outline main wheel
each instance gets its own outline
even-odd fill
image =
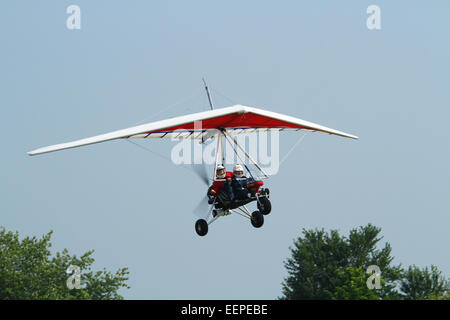
[[[263,225],[264,221],[264,216],[258,211],[254,211],[252,214],[251,223],[255,228],[259,228]]]
[[[266,197],[261,197],[258,202],[257,205],[259,211],[264,215],[268,215],[271,211],[271,204],[270,200]]]
[[[205,219],[200,219],[196,221],[195,228],[196,231],[199,236],[204,236],[207,234],[208,230],[208,224]]]

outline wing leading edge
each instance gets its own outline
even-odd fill
[[[354,139],[359,139],[356,136],[310,122],[297,118],[265,110],[239,105],[177,117],[136,126],[70,142],[48,146],[28,152],[30,156],[37,155],[72,148],[118,139],[125,138],[180,138],[199,139],[213,136],[216,131],[223,128],[233,134],[244,133],[262,130],[312,130]]]

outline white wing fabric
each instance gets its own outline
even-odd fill
[[[41,148],[28,152],[29,155],[35,155],[92,144],[103,142],[116,139],[137,138],[173,138],[206,139],[212,137],[220,130],[224,129],[230,134],[236,134],[253,132],[257,131],[288,130],[306,130],[317,131],[349,138],[358,139],[356,136],[310,122],[297,118],[265,110],[239,105],[197,113],[149,123],[66,143],[49,146]]]

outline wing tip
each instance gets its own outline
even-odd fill
[[[41,149],[38,149],[27,152],[27,155],[30,156],[40,155],[40,154],[48,152],[49,151],[41,150],[44,148],[39,148]]]

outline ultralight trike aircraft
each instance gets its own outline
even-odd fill
[[[209,225],[222,216],[228,215],[234,212],[250,219],[252,225],[257,228],[261,227],[264,222],[264,215],[271,213],[271,204],[269,198],[269,190],[262,187],[262,178],[268,178],[268,176],[258,164],[237,141],[234,136],[240,134],[264,131],[315,131],[355,139],[359,137],[297,118],[261,109],[238,105],[217,109],[213,108],[208,88],[205,82],[205,88],[207,92],[211,110],[144,124],[71,142],[48,146],[27,153],[31,156],[118,139],[149,138],[161,138],[198,139],[202,143],[209,139],[217,139],[217,144],[213,179],[203,179],[207,183],[211,180],[217,181],[215,173],[220,160],[224,164],[224,143],[228,142],[239,158],[238,149],[242,152],[249,161],[262,173],[262,177],[254,177],[241,157],[241,160],[252,179],[252,185],[248,186],[250,196],[246,199],[229,201],[219,196],[205,199],[210,205],[206,218],[197,220],[195,228],[198,235],[203,236],[207,234]],[[252,202],[256,202],[258,210],[250,212],[246,205]],[[223,159],[218,159],[221,151]]]

